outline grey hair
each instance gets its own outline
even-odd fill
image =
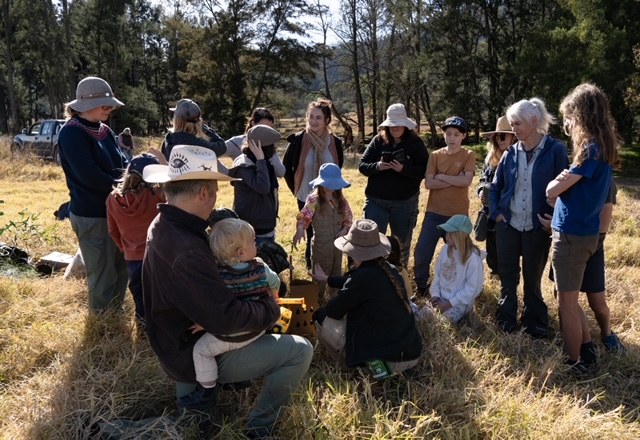
[[[548,134],[549,126],[556,123],[556,118],[548,112],[544,103],[540,98],[535,97],[528,100],[524,99],[517,102],[509,107],[506,113],[507,119],[511,122],[524,120],[528,122],[532,122],[533,118],[537,118],[537,131],[542,134]]]
[[[185,180],[171,181],[164,183],[163,187],[165,195],[169,199],[182,195],[196,196],[203,186],[207,188],[211,193],[216,188],[214,188],[216,181],[212,180],[195,179],[193,180]]]

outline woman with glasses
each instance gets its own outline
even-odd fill
[[[60,158],[70,195],[70,222],[77,237],[87,272],[89,307],[91,311],[100,312],[110,308],[121,309],[129,278],[123,254],[109,236],[106,215],[106,199],[129,163],[119,147],[116,135],[103,121],[108,120],[112,111],[124,104],[115,97],[109,84],[103,79],[96,77],[88,77],[79,82],[76,91],[76,99],[66,104],[66,113],[69,118],[61,130],[59,136]]]
[[[506,116],[501,116],[497,121],[495,131],[484,132],[480,135],[488,139],[487,146],[488,151],[485,159],[483,171],[477,193],[481,200],[483,210],[488,216],[489,210],[489,204],[488,197],[489,187],[492,181],[499,162],[504,152],[514,141],[515,135],[510,126]],[[486,240],[486,261],[492,275],[498,275],[497,255],[495,231],[495,222],[489,219]]]
[[[518,331],[518,306],[517,293],[522,266],[524,305],[520,319],[520,324],[525,332],[536,338],[546,338],[550,336],[548,321],[548,309],[542,297],[541,280],[548,255],[551,241],[548,232],[544,229],[540,220],[549,218],[554,210],[547,202],[546,187],[569,163],[566,146],[547,134],[549,127],[556,119],[547,111],[544,102],[538,98],[516,102],[507,111],[507,119],[518,141],[507,149],[499,162],[489,192],[490,218],[495,221],[495,228],[499,275],[501,284],[501,294],[496,315],[496,321],[499,327],[506,332]]]

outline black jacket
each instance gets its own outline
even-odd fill
[[[345,352],[347,366],[355,367],[375,358],[393,362],[415,360],[421,355],[422,339],[416,327],[413,313],[407,310],[402,299],[398,296],[391,282],[382,268],[374,261],[368,261],[347,274],[347,279],[341,291],[325,307],[318,310],[316,315],[319,321],[328,316],[335,319],[339,319],[348,314],[347,320]],[[394,270],[400,285],[405,286],[402,277],[398,271]]]
[[[283,157],[283,164],[285,167],[285,173],[284,178],[291,192],[295,195],[295,174],[299,165],[302,146],[302,140],[304,135],[304,131],[289,135],[286,139],[289,143]],[[344,155],[342,141],[341,139],[332,134],[331,134],[334,138],[338,160],[338,166],[342,168],[344,161]]]
[[[420,192],[420,184],[425,175],[428,159],[428,151],[422,139],[416,135],[411,137],[405,142],[393,145],[384,143],[380,135],[376,135],[366,149],[361,158],[359,165],[359,171],[368,178],[367,185],[365,191],[366,196],[389,200],[407,200]],[[382,158],[383,152],[396,155],[394,156],[405,165],[401,173],[392,170],[378,171],[377,164]]]
[[[179,145],[193,145],[203,147],[211,150],[219,157],[225,154],[227,150],[225,142],[221,137],[214,132],[210,132],[207,134],[211,136],[211,140],[199,138],[193,134],[185,132],[172,132],[167,134],[161,148],[161,150],[166,159],[169,160],[170,154],[174,146]]]

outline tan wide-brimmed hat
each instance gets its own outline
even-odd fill
[[[188,145],[176,145],[171,151],[170,157],[167,165],[148,165],[144,168],[143,175],[144,180],[151,183],[163,183],[172,181],[191,180],[222,180],[227,181],[238,180],[222,173],[218,172],[217,157],[213,151],[203,147]]]
[[[78,83],[76,90],[76,99],[67,104],[70,108],[77,112],[86,112],[102,106],[106,106],[117,107],[124,106],[124,103],[116,99],[110,86],[104,79],[97,77],[86,77]]]
[[[512,130],[508,120],[506,116],[502,116],[498,118],[496,125],[496,130],[492,131],[480,133],[482,137],[489,138],[493,136],[494,134],[499,133],[516,134]]]
[[[407,128],[411,130],[415,129],[417,125],[415,121],[407,117],[407,113],[404,105],[400,103],[396,103],[389,106],[386,113],[387,117],[386,120],[381,123],[378,127],[398,127],[402,126]]]
[[[373,220],[367,219],[361,219],[354,222],[347,234],[334,240],[334,244],[336,248],[346,253],[352,258],[357,261],[365,261],[372,260],[378,257],[387,256],[391,250],[391,246],[387,237],[379,232],[377,224]]]

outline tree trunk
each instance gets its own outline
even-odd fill
[[[12,22],[10,12],[10,0],[2,0],[2,14],[4,17],[4,26],[5,46],[6,50],[5,55],[5,64],[7,73],[6,82],[7,97],[9,102],[10,118],[8,125],[8,129],[9,133],[13,134],[17,133],[19,128],[18,111],[14,87],[14,68],[12,54]]]

